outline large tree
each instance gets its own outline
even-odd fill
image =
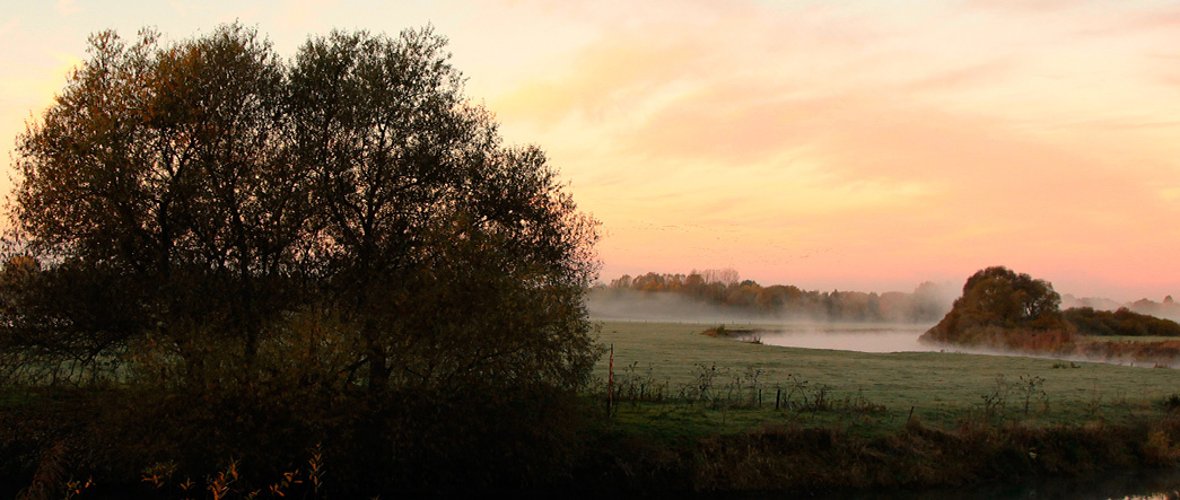
[[[338,428],[337,445],[376,452],[363,468],[397,459],[405,471],[431,453],[445,463],[469,454],[473,438],[501,451],[548,435],[540,418],[562,405],[534,406],[585,384],[598,351],[581,299],[595,273],[596,221],[580,212],[540,148],[504,146],[490,113],[463,95],[463,77],[449,62],[444,39],[427,30],[408,30],[396,36],[338,32],[311,39],[287,62],[256,31],[234,24],[174,44],[147,30],[130,42],[109,31],[91,37],[90,57],[71,75],[53,105],[17,139],[15,193],[9,208],[16,247],[0,276],[0,377],[0,381],[42,382],[46,373],[81,385],[104,378],[160,388],[160,410],[189,415],[194,424],[160,429],[195,449],[219,439],[222,459],[239,443],[270,439],[283,446]],[[216,423],[228,412],[243,425],[230,440]],[[453,409],[447,428],[434,427],[443,408]]]
[[[593,258],[588,252],[595,238],[593,221],[579,214],[538,148],[504,148],[489,114],[463,97],[461,75],[448,61],[444,40],[428,30],[410,30],[395,38],[365,33],[337,33],[309,40],[297,54],[290,76],[293,121],[297,135],[299,161],[311,172],[317,224],[316,240],[322,243],[332,303],[357,333],[370,388],[381,391],[392,376],[406,382],[431,384],[454,379],[463,371],[467,382],[487,379],[478,375],[491,364],[508,371],[532,371],[562,383],[577,384],[588,372],[591,352],[580,296],[594,274]]]
[[[964,284],[962,296],[955,300],[951,309],[940,322],[921,336],[925,340],[948,343],[973,344],[1018,348],[1031,347],[1039,349],[1057,348],[1071,339],[1073,330],[1064,320],[1059,308],[1060,296],[1047,281],[1036,279],[1025,273],[1018,273],[1002,266],[994,266],[975,272]]]
[[[284,64],[257,32],[230,24],[199,38],[168,45],[147,30],[130,46],[110,31],[91,38],[91,57],[73,75],[53,106],[18,139],[16,196],[10,210],[22,248],[46,263],[44,273],[66,268],[111,275],[112,283],[127,283],[108,299],[126,301],[128,325],[120,331],[126,339],[152,334],[170,340],[182,357],[193,357],[212,336],[239,343],[243,361],[251,363],[265,334],[288,313],[314,305],[333,309],[359,343],[355,366],[369,368],[361,380],[378,389],[387,385],[395,362],[402,377],[432,378],[415,367],[423,344],[440,343],[448,315],[440,293],[497,285],[489,295],[499,300],[521,293],[538,294],[518,307],[502,304],[459,317],[482,317],[483,324],[463,327],[489,336],[504,331],[503,346],[554,336],[553,352],[529,352],[536,364],[514,363],[573,383],[586,376],[586,357],[562,351],[572,344],[589,354],[588,329],[579,298],[594,274],[594,221],[579,213],[539,149],[504,147],[489,114],[462,95],[462,75],[449,64],[444,39],[427,30],[409,30],[396,37],[338,32],[309,40],[290,64]],[[490,362],[520,351],[514,347],[478,355]],[[456,269],[475,250],[481,259]]]
[[[264,324],[289,307],[288,291],[277,283],[296,268],[296,254],[309,217],[303,169],[290,160],[290,127],[285,116],[284,66],[268,43],[253,31],[234,25],[219,27],[205,37],[165,45],[158,34],[145,30],[130,45],[112,31],[91,37],[90,58],[73,72],[55,103],[17,139],[15,200],[9,207],[18,240],[26,250],[48,264],[43,272],[51,276],[74,273],[72,294],[84,293],[87,285],[100,287],[90,293],[118,314],[121,327],[104,347],[117,352],[150,335],[162,349],[185,359],[185,377],[203,378],[201,353],[213,343],[231,342],[239,347],[241,357],[248,365],[254,359]],[[60,331],[73,328],[81,338],[100,333],[77,320],[76,309],[61,298],[46,297]]]

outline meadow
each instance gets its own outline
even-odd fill
[[[941,491],[940,496],[961,496],[978,485],[1027,485],[1054,477],[1084,488],[1081,478],[1175,470],[1180,453],[1180,370],[1027,357],[939,352],[871,353],[771,346],[741,333],[782,329],[783,325],[729,324],[721,335],[717,324],[599,321],[598,342],[608,349],[593,368],[593,381],[564,414],[553,413],[547,400],[519,399],[508,403],[530,411],[550,411],[568,431],[527,453],[550,465],[507,489],[529,492],[580,492],[585,496],[750,493],[842,496],[883,491]],[[9,392],[0,401],[13,425],[2,433],[8,477],[0,476],[0,494],[34,490],[61,491],[69,477],[101,477],[96,496],[154,493],[160,498],[187,497],[176,462],[154,462],[145,455],[95,459],[66,450],[87,450],[91,443],[139,443],[128,438],[152,421],[175,433],[230,433],[229,443],[254,445],[252,439],[293,440],[309,426],[296,418],[307,394],[296,393],[272,400],[284,432],[273,435],[238,424],[223,426],[222,406],[210,407],[208,418],[184,420],[122,416],[148,411],[134,403],[112,407],[92,422],[77,417],[105,408],[60,388],[50,392]],[[372,489],[370,480],[349,471],[382,470],[386,474],[422,473],[406,464],[366,470],[350,461],[371,461],[371,455],[353,453],[347,434],[335,433],[314,448],[309,465],[327,467],[326,487],[280,483],[280,492],[321,498],[333,491]],[[245,498],[267,485],[269,456],[242,456],[229,447],[194,457],[197,485]],[[439,494],[465,485],[454,478],[479,469],[487,454],[506,450],[498,440],[480,448],[467,448],[463,467],[449,454],[430,464],[436,475],[403,483],[430,485],[414,493]],[[39,429],[26,415],[38,415],[76,424],[60,433],[56,455],[31,446],[44,440],[20,428]],[[500,428],[513,420],[485,412],[471,417],[492,426],[480,436],[515,438]],[[465,422],[453,418],[428,421],[406,420],[402,425],[440,425],[437,437]],[[871,325],[791,325],[803,330],[875,331]],[[37,480],[44,464],[69,466],[50,480]],[[240,483],[219,482],[226,470],[243,474]],[[887,326],[881,330],[891,335],[916,327]],[[449,417],[461,416],[462,405],[447,408]],[[177,410],[163,406],[159,415]]]
[[[1180,390],[1180,370],[1029,357],[935,352],[874,353],[781,347],[701,334],[717,324],[614,322],[601,322],[600,342],[614,349],[615,420],[623,425],[667,437],[693,437],[715,433],[737,433],[773,425],[836,426],[875,436],[895,432],[914,418],[933,427],[952,428],[967,421],[1014,422],[1032,426],[1079,425],[1091,422],[1124,423],[1160,415],[1169,400],[1173,405]],[[596,384],[603,395],[611,356],[603,355],[595,369]],[[730,330],[770,328],[774,325],[729,325]]]

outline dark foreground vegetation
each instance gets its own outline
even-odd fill
[[[773,400],[758,409],[747,402],[708,403],[671,398],[661,401],[619,402],[618,416],[607,418],[599,398],[583,399],[580,417],[553,411],[555,400],[515,401],[516,406],[482,414],[482,423],[464,417],[465,407],[432,405],[431,411],[446,412],[445,424],[402,419],[406,441],[378,451],[367,441],[379,437],[350,424],[337,431],[317,431],[326,440],[302,449],[305,433],[316,432],[292,418],[243,424],[241,407],[205,412],[204,420],[172,407],[147,412],[127,404],[107,409],[93,407],[94,398],[56,393],[52,402],[40,401],[34,410],[6,409],[9,418],[2,430],[5,476],[0,495],[30,498],[100,498],[349,498],[371,495],[446,496],[494,491],[598,497],[604,495],[665,495],[671,493],[780,493],[806,495],[966,486],[983,483],[1017,484],[1050,477],[1079,478],[1101,473],[1172,468],[1180,462],[1180,416],[1161,410],[1160,416],[1108,422],[1099,419],[1082,424],[1025,422],[1018,402],[1010,402],[1007,418],[967,412],[956,425],[927,424],[915,416],[898,425],[885,423],[880,408],[870,402],[842,399],[803,402],[797,394],[792,405],[773,410]],[[543,412],[538,417],[562,422],[575,432],[537,437],[538,430],[511,423],[521,409]],[[192,443],[206,438],[223,444],[214,451]],[[454,433],[452,442],[417,442],[427,436],[435,440]],[[764,422],[756,425],[739,423],[752,415]],[[740,422],[734,425],[718,425],[726,418]],[[459,454],[453,446],[469,447]]]
[[[625,493],[710,492],[741,493],[785,493],[799,496],[846,494],[862,490],[882,492],[968,486],[981,483],[1019,484],[1046,477],[1080,477],[1135,469],[1173,467],[1177,462],[1177,451],[1171,443],[1180,435],[1180,419],[1172,418],[1150,424],[1038,427],[1021,426],[967,425],[949,430],[930,427],[915,420],[888,436],[865,436],[841,427],[771,426],[740,434],[718,435],[679,445],[640,439],[624,434],[608,434],[600,445],[604,470],[594,472],[606,481],[591,484],[589,492],[597,494]]]

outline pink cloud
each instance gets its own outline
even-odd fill
[[[645,24],[615,30],[571,56],[562,70],[503,99],[507,115],[549,131],[570,171],[610,182],[581,191],[579,197],[602,218],[609,233],[599,248],[608,268],[667,270],[733,266],[754,279],[910,289],[916,277],[961,279],[983,266],[1003,264],[1054,279],[1088,275],[1103,286],[1119,280],[1145,289],[1179,285],[1180,269],[1166,249],[1180,249],[1180,232],[1166,229],[1180,210],[1160,189],[1180,184],[1166,137],[1175,126],[1165,94],[1145,92],[1152,73],[1138,64],[1146,49],[1170,51],[1132,36],[1113,44],[1074,37],[1079,28],[1103,25],[1078,2],[1038,2],[1025,8],[1071,13],[1049,27],[999,11],[983,20],[955,8],[940,15],[973,31],[1004,34],[998,49],[987,39],[959,43],[940,38],[956,29],[910,33],[889,22],[862,26],[855,14],[820,11],[812,17],[762,14],[718,21],[711,30],[682,31]],[[987,2],[986,8],[1020,8],[1009,3]],[[1115,17],[1122,20],[1144,10],[1136,7]],[[1087,295],[1100,289],[1074,289]]]
[[[1072,8],[1083,6],[1091,2],[1084,0],[965,0],[964,5],[969,8],[992,10],[1004,12],[1033,13],[1050,13]]]

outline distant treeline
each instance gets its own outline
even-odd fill
[[[1162,302],[1157,302],[1144,298],[1133,302],[1125,306],[1132,311],[1142,314],[1175,320],[1180,319],[1180,305],[1175,302],[1170,294],[1164,298]]]
[[[1171,295],[1165,296],[1161,303],[1145,298],[1131,302],[1121,303],[1109,299],[1089,297],[1079,298],[1065,293],[1062,297],[1061,308],[1090,308],[1100,311],[1116,311],[1120,309],[1126,309],[1132,312],[1161,318],[1170,319],[1174,321],[1180,320],[1180,305],[1175,302]]]
[[[1169,320],[1134,312],[1124,307],[1112,312],[1099,310],[1088,307],[1066,309],[1063,313],[1064,319],[1075,327],[1078,333],[1086,335],[1107,336],[1166,336],[1173,337],[1180,336],[1180,324]]]
[[[764,286],[752,280],[740,280],[737,272],[731,269],[694,271],[687,274],[648,273],[636,276],[624,275],[592,290],[592,299],[605,300],[624,297],[635,292],[650,295],[662,294],[680,297],[689,301],[731,313],[770,317],[830,321],[871,322],[937,322],[949,310],[957,289],[949,285],[940,285],[930,282],[922,283],[911,293],[893,291],[883,293],[834,290],[830,292],[807,290],[791,285]]]

